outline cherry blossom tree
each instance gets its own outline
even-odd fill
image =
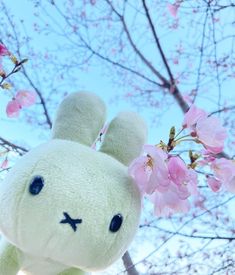
[[[55,106],[66,93],[70,83],[77,84],[76,74],[80,71],[85,72],[96,66],[101,67],[104,75],[109,78],[115,88],[116,93],[111,95],[114,100],[127,100],[139,109],[152,110],[154,128],[160,123],[164,124],[162,113],[169,111],[172,105],[177,105],[184,115],[183,120],[177,123],[179,129],[172,127],[169,131],[169,140],[156,140],[154,145],[145,145],[143,154],[131,164],[129,171],[145,197],[143,215],[138,235],[130,253],[126,253],[123,258],[124,267],[117,273],[139,274],[143,268],[145,274],[228,274],[234,270],[234,216],[233,212],[234,198],[234,165],[233,161],[234,149],[234,96],[232,92],[235,75],[234,34],[235,4],[228,0],[178,0],[174,1],[156,0],[84,0],[80,1],[70,0],[60,1],[52,0],[28,1],[34,10],[34,20],[30,26],[22,19],[15,18],[5,1],[1,2],[1,35],[0,56],[10,59],[10,64],[2,63],[1,75],[3,92],[7,92],[8,85],[13,86],[15,90],[10,96],[6,110],[9,117],[19,115],[22,108],[28,107],[36,101],[35,108],[28,108],[22,119],[26,122],[43,131],[50,130],[52,123],[51,114]],[[2,161],[1,168],[4,172],[11,167],[8,162],[9,151],[18,155],[23,155],[29,148],[5,138],[1,132],[0,141]],[[34,41],[39,38],[56,42],[54,46],[42,49],[36,47]],[[176,122],[172,116],[172,125],[176,126]],[[145,252],[140,251],[146,246]]]

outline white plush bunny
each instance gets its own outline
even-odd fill
[[[0,228],[1,232],[0,257],[0,275],[15,275],[20,270],[26,274],[41,275],[77,275],[104,269],[123,255],[134,236],[137,229],[140,215],[141,201],[139,191],[128,175],[127,166],[133,159],[139,155],[146,138],[146,126],[142,120],[137,114],[128,112],[120,114],[111,121],[100,150],[95,152],[91,147],[105,121],[105,106],[101,99],[91,93],[80,92],[69,95],[60,105],[53,127],[51,140],[25,154],[11,170],[0,186]]]

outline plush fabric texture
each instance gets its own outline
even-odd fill
[[[3,275],[15,275],[18,271],[20,267],[19,264],[19,258],[20,256],[17,251],[16,247],[12,245],[5,240],[5,238],[2,238],[0,242],[0,274]]]
[[[131,242],[138,227],[141,205],[141,198],[137,188],[128,175],[126,164],[139,154],[144,141],[146,127],[136,114],[128,114],[128,119],[124,113],[111,123],[101,152],[97,152],[90,147],[104,123],[105,116],[104,103],[91,93],[75,93],[67,97],[60,106],[55,123],[52,140],[39,146],[23,156],[11,170],[0,187],[0,229],[3,236],[0,246],[0,275],[16,275],[20,269],[28,275],[82,275],[92,271],[103,270],[123,255]],[[119,230],[114,233],[109,230],[112,219],[117,214],[122,215],[123,221]],[[128,147],[122,143],[129,141]],[[141,121],[141,128],[137,125]]]
[[[147,138],[147,129],[145,124],[143,120],[136,113],[128,112],[122,112],[115,118],[111,121],[100,150],[105,153],[109,154],[124,164],[127,165],[137,156],[141,153],[142,146]]]
[[[106,117],[106,110],[104,102],[95,94],[82,92],[73,93],[68,96],[64,99],[59,108],[52,129],[52,137],[55,138],[70,140],[79,142],[79,143],[91,146],[104,124]]]

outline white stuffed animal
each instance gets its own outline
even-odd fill
[[[0,229],[1,233],[0,254],[0,275],[16,275],[21,269],[25,274],[42,275],[81,275],[93,271],[103,270],[123,255],[133,238],[138,227],[141,205],[141,198],[137,188],[128,175],[127,166],[133,159],[139,155],[146,138],[146,125],[137,114],[129,112],[121,113],[111,121],[103,142],[99,151],[94,151],[91,147],[105,121],[105,106],[101,99],[91,93],[78,92],[67,96],[59,107],[52,131],[52,139],[27,153],[18,162],[11,170],[0,186]]]

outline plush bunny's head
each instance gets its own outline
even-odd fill
[[[41,258],[48,258],[56,262],[69,266],[77,267],[83,270],[92,271],[106,268],[123,254],[133,238],[138,226],[141,204],[140,194],[128,174],[127,166],[140,152],[146,137],[146,126],[136,113],[121,113],[111,121],[103,142],[99,151],[94,151],[91,147],[105,121],[105,105],[95,94],[79,92],[69,95],[59,107],[52,131],[52,140],[34,149],[21,158],[11,170],[2,184],[0,192],[0,228],[3,235],[12,243],[25,253]]]

